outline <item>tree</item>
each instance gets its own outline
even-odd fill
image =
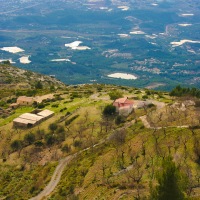
[[[49,146],[53,145],[56,141],[55,137],[51,134],[46,134],[45,137],[46,144]]]
[[[10,65],[11,64],[9,60],[5,60],[7,61],[3,61],[3,64],[8,65]]]
[[[163,169],[162,173],[158,176],[158,184],[159,184],[155,189],[151,189],[151,191],[150,200],[184,200],[185,198],[183,191],[182,182],[181,184],[182,177],[179,170],[178,169],[175,165],[175,163],[173,162],[171,157],[167,157],[163,162]]]
[[[11,144],[11,149],[12,147],[13,151],[18,151],[18,154],[20,158],[20,154],[23,147],[22,141],[20,140],[14,140]]]
[[[104,108],[103,113],[103,115],[108,116],[114,115],[116,111],[116,107],[112,105],[108,105]]]
[[[51,123],[48,128],[49,128],[49,130],[53,132],[58,128],[57,124],[53,123]]]
[[[118,125],[125,122],[125,117],[120,115],[118,115],[115,119],[115,124]]]
[[[37,81],[39,82],[36,82],[35,87],[35,89],[43,89],[43,85],[42,85],[41,81]]]
[[[115,99],[122,98],[123,97],[122,93],[118,91],[114,91],[110,93],[109,94],[111,100],[117,100]]]
[[[33,133],[29,133],[24,136],[24,141],[28,143],[30,145],[34,143],[35,141],[35,135]]]

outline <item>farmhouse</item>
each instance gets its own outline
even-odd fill
[[[17,118],[16,117],[13,121],[13,127],[26,128],[30,128],[36,125],[37,125],[43,121],[46,120],[54,115],[54,112],[53,112],[49,110],[45,110],[41,111],[36,114],[29,113],[25,113],[21,115]]]
[[[115,100],[113,104],[116,108],[116,111],[121,115],[125,115],[125,116],[129,115],[132,111],[133,110],[133,106],[134,102],[131,100],[130,100],[126,97],[122,98],[120,98]]]
[[[34,98],[32,97],[20,96],[19,98],[18,96],[17,103],[19,105],[32,105],[34,101]]]

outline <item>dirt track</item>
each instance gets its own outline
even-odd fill
[[[55,188],[59,182],[63,171],[66,166],[72,159],[76,157],[77,154],[72,155],[68,156],[67,157],[61,160],[60,161],[54,172],[54,173],[50,181],[46,187],[45,187],[43,191],[36,196],[30,199],[31,200],[40,200],[44,198],[45,197],[49,196],[51,193]]]

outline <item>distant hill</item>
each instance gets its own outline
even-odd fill
[[[0,64],[0,80],[1,98],[4,97],[11,95],[9,91],[17,90],[22,91],[42,89],[41,91],[45,93],[46,90],[54,90],[58,88],[65,88],[66,86],[65,84],[53,77],[48,76],[33,72],[15,67],[11,65],[7,64]],[[35,92],[38,93],[38,91]]]
[[[16,86],[21,87],[25,87],[23,86],[30,87],[36,83],[36,82],[41,81],[44,87],[50,87],[48,86],[53,85],[56,87],[63,87],[66,85],[53,77],[48,76],[37,73],[30,71],[18,68],[11,65],[5,64],[0,64],[0,84],[16,84]]]

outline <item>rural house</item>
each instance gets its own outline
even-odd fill
[[[134,102],[131,100],[130,100],[126,97],[122,98],[120,98],[115,100],[113,103],[113,104],[116,108],[116,111],[121,115],[125,115],[125,116],[129,115],[132,111],[133,110],[133,106]]]
[[[19,105],[32,105],[34,101],[34,98],[32,97],[20,96],[19,98],[18,96],[17,103]]]

